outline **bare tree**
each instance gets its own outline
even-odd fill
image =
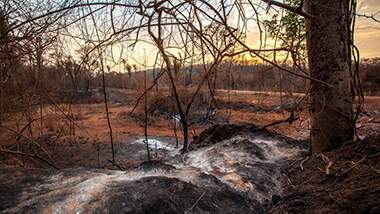
[[[351,86],[350,81],[356,82],[356,70],[352,68],[353,60],[357,55],[352,56],[351,52],[358,52],[353,45],[353,27],[355,12],[355,1],[344,0],[340,1],[317,0],[319,1],[288,0],[283,2],[267,0],[257,1],[247,0],[243,1],[229,0],[212,2],[203,0],[193,1],[103,1],[89,0],[84,3],[72,1],[50,5],[48,9],[23,19],[9,28],[4,34],[11,32],[27,32],[34,22],[43,19],[50,25],[68,29],[79,22],[84,26],[81,31],[68,30],[70,37],[76,41],[92,43],[93,47],[89,52],[102,50],[99,57],[105,60],[102,71],[111,60],[117,63],[113,56],[113,47],[119,44],[126,44],[125,47],[135,48],[137,44],[142,42],[153,47],[161,61],[155,64],[160,64],[167,77],[181,123],[184,137],[182,152],[187,152],[189,143],[189,113],[202,88],[206,85],[212,95],[218,77],[216,73],[218,66],[225,58],[244,55],[269,65],[281,72],[286,72],[300,78],[309,80],[311,84],[311,141],[315,152],[327,151],[339,146],[344,142],[352,140],[354,131],[354,121],[352,93],[351,88],[355,87],[354,95],[358,95],[359,91],[357,85]],[[288,35],[276,29],[272,32],[274,41],[266,42],[268,32],[263,31],[263,18],[269,12],[283,14],[284,9],[296,20],[300,17],[306,20],[307,50],[307,60],[300,56],[305,36],[296,31],[293,33],[303,38],[299,40],[291,38],[282,39],[281,37]],[[203,74],[198,82],[186,85],[186,89],[194,88],[188,101],[181,96],[178,77],[182,67],[192,65],[195,61],[205,64]],[[260,41],[259,48],[252,48],[247,40],[247,33],[253,22],[257,26]],[[294,70],[285,65],[288,61],[292,62]],[[63,16],[71,18],[58,24]],[[153,87],[147,87],[142,97],[148,92]],[[156,76],[154,85],[161,76]],[[36,27],[37,31],[46,28]],[[87,20],[90,16],[92,24]]]

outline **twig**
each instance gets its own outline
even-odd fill
[[[186,164],[186,161],[185,160],[187,155],[185,154],[187,153],[181,155],[181,159],[183,164]]]
[[[325,172],[327,175],[330,175],[330,169],[332,166],[333,162],[331,160],[326,167]]]
[[[376,18],[375,15],[375,14],[370,15],[364,14],[355,13],[356,16],[361,17],[367,18],[372,20],[378,23],[380,23],[380,19]],[[377,14],[379,12],[378,10]]]
[[[341,202],[334,197],[330,192],[329,194],[330,198],[341,206],[344,207],[345,207],[342,202]]]
[[[320,156],[322,160],[326,163],[329,163],[330,161],[328,157],[322,153],[321,152]]]
[[[337,177],[341,176],[345,174],[350,171],[356,167],[362,162],[366,160],[366,157],[363,157],[362,159],[357,162],[352,166],[341,173],[337,174]]]
[[[304,17],[309,19],[314,18],[314,16],[302,10],[302,6],[299,7],[294,7],[287,4],[275,1],[269,0],[262,0],[267,3],[271,6],[272,5],[274,5],[287,10],[292,12],[296,14]],[[300,4],[302,5],[302,3]]]
[[[206,192],[203,192],[202,194],[195,202],[189,209],[184,212],[185,214],[189,213],[192,209],[196,207],[196,206],[203,197],[204,196]]]
[[[339,177],[345,174],[350,171],[356,167],[361,163],[367,159],[367,157],[363,157],[362,159],[357,162],[347,169],[340,173],[338,172],[348,163],[346,162],[342,164],[342,165],[334,170],[329,174],[325,174],[316,182],[319,183],[320,183],[326,180],[327,179],[332,176]],[[320,171],[324,172],[323,170]]]
[[[292,186],[294,186],[294,185],[289,176],[287,175],[289,174],[285,174],[285,175],[287,178],[288,183]]]
[[[291,163],[288,168],[290,169],[288,171],[290,172],[294,170],[294,168],[297,168],[295,167],[294,167],[298,162],[304,160],[304,158],[300,158],[296,160]]]
[[[303,171],[304,170],[303,165],[305,162],[309,160],[309,156],[306,157],[306,158],[301,161],[300,166],[301,170]]]
[[[372,171],[373,170],[378,174],[380,174],[380,171],[375,168],[376,167],[371,166]]]
[[[330,176],[334,175],[339,171],[345,166],[347,162],[344,163],[339,167],[335,169],[334,170],[330,175]],[[326,174],[323,174],[321,177],[316,183],[320,183],[324,181],[328,178],[330,177]],[[323,169],[317,168],[321,170],[321,172],[326,172],[322,170]]]

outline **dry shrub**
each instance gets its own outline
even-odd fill
[[[148,121],[149,125],[159,117],[171,118],[173,116],[178,114],[178,110],[176,100],[173,93],[164,90],[154,91],[147,93],[147,108],[149,116]],[[202,117],[206,115],[212,98],[209,91],[202,88],[198,93],[194,100],[188,116],[190,120],[198,120]],[[196,88],[192,88],[188,87],[178,86],[177,89],[181,103],[183,111],[185,111],[187,104],[191,101],[192,97],[195,92]],[[144,99],[141,99],[133,115],[130,115],[138,122],[143,124],[144,120]],[[140,95],[144,92],[141,92]]]
[[[52,113],[45,115],[44,122],[44,124],[47,129],[48,130],[53,132],[57,132],[58,129],[59,131],[58,124],[58,123],[60,119],[56,114]]]
[[[154,116],[158,116],[169,115],[174,113],[177,112],[177,107],[175,101],[173,97],[167,95],[167,93],[160,91],[157,92],[149,93],[147,102],[148,108],[148,113]],[[142,109],[143,108],[145,106],[141,105]]]
[[[47,115],[46,114],[44,121],[45,128],[49,131],[60,135],[63,136],[70,135],[71,132],[70,127],[70,121],[66,118],[64,116],[57,114],[51,113]]]
[[[162,90],[158,91],[153,91],[147,94],[148,113],[155,116],[176,114],[178,111],[177,105],[174,93],[168,93]],[[203,111],[207,110],[212,99],[210,93],[206,90],[201,89],[198,93],[193,102],[191,110],[194,111]],[[196,89],[192,88],[178,87],[177,90],[181,104],[182,109],[185,110],[187,106],[191,101]],[[144,113],[144,100],[142,99],[137,107],[136,112]]]
[[[174,100],[171,99],[165,92],[160,90],[161,91],[152,91],[146,94],[147,98],[147,104],[148,120],[148,124],[150,124],[158,117],[167,117],[175,112],[176,112],[176,108]],[[144,102],[144,98],[142,98],[139,102],[135,110],[132,115],[130,115],[134,120],[142,125],[144,122],[145,118],[145,114],[144,109],[145,111]],[[143,92],[139,93],[139,97]]]
[[[212,100],[212,96],[210,94],[209,90],[206,88],[202,88],[197,94],[194,99],[191,107],[190,114],[193,112],[197,112],[201,111],[202,112],[206,111],[209,107]],[[180,96],[181,103],[183,107],[183,109],[185,109],[187,105],[191,102],[191,100],[196,91],[196,87],[183,87],[183,86],[178,88],[178,93]]]

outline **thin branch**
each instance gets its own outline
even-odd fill
[[[13,155],[24,156],[30,157],[38,160],[39,161],[44,163],[53,168],[57,170],[59,170],[59,168],[55,165],[42,157],[40,155],[36,154],[25,153],[21,152],[8,150],[2,149],[0,149],[0,153],[13,154]]]
[[[276,1],[270,0],[261,0],[267,3],[269,4],[267,5],[274,5],[282,8],[299,15],[309,19],[313,18],[314,16],[311,15],[302,10],[302,6],[296,7],[291,6],[287,4]]]
[[[375,15],[375,14],[370,15],[363,14],[357,13],[355,13],[356,16],[370,19],[378,23],[380,23],[380,19],[376,18]],[[379,13],[380,11],[376,13],[376,14]]]

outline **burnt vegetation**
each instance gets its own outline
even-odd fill
[[[379,179],[380,93],[380,58],[363,59],[355,43],[357,19],[378,25],[378,13],[363,14],[355,0],[295,0],[273,1],[268,0],[176,1],[153,1],[97,0],[75,1],[4,0],[0,4],[0,213],[40,212],[173,213],[341,213],[379,213],[380,207],[377,198],[380,193]]]

